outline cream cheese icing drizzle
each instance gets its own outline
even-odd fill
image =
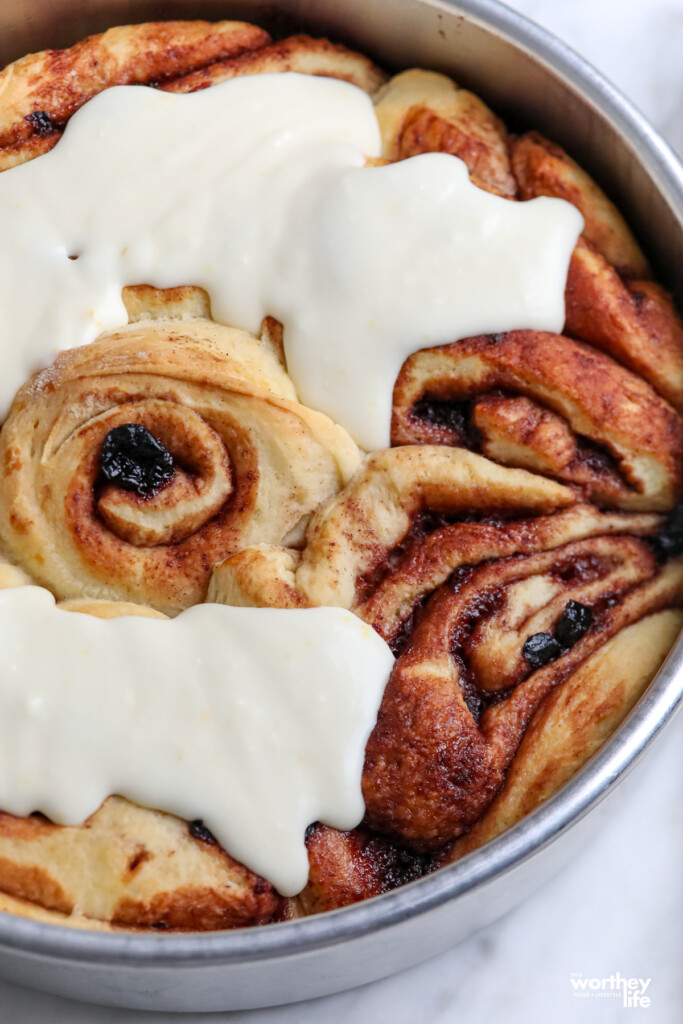
[[[351,84],[313,76],[286,74],[243,77],[191,95],[173,95],[138,86],[112,88],[95,97],[73,116],[54,151],[0,175],[0,416],[5,414],[16,388],[35,370],[50,362],[56,351],[91,341],[99,333],[127,322],[120,291],[126,284],[201,285],[210,293],[214,318],[256,332],[265,314],[282,320],[288,368],[303,402],[335,418],[368,450],[388,446],[392,388],[403,360],[416,349],[472,335],[520,328],[561,331],[564,321],[564,294],[569,258],[584,223],[577,209],[560,199],[540,198],[519,204],[485,193],[470,183],[464,163],[448,154],[426,154],[387,167],[364,167],[366,157],[380,156],[380,133],[370,98]]]
[[[365,748],[394,659],[387,645],[372,629],[349,612],[332,608],[297,610],[236,608],[211,604],[197,605],[169,621],[132,617],[105,620],[57,608],[49,592],[36,586],[0,591],[0,723],[0,808],[22,817],[38,809],[59,823],[81,823],[112,793],[191,819],[202,818],[227,852],[268,879],[284,895],[294,895],[305,886],[309,869],[303,833],[309,824],[318,819],[342,830],[359,824],[365,810],[360,786]]]

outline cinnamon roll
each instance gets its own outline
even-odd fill
[[[581,736],[586,758],[626,714],[663,659],[683,620],[683,562],[678,561],[661,570],[647,545],[632,536],[590,538],[549,552],[504,560],[463,573],[429,600],[392,674],[366,754],[363,788],[369,825],[422,850],[438,849],[464,832],[482,816],[498,792],[533,719],[536,726],[527,739],[527,762],[517,767],[528,783],[532,765],[545,780],[538,762],[549,756],[561,763],[565,735]],[[614,676],[609,671],[634,640],[625,633],[636,622],[639,640],[653,630],[651,655]],[[609,651],[604,648],[614,637],[620,637]],[[544,703],[551,694],[556,698],[550,707]],[[654,615],[667,609],[664,621]],[[601,709],[592,719],[589,708]],[[555,729],[561,738],[556,750]]]
[[[550,797],[581,768],[612,734],[632,709],[661,665],[683,625],[683,611],[680,606],[680,584],[680,568],[678,564],[668,578],[669,596],[663,602],[677,605],[648,615],[621,630],[593,653],[562,685],[552,692],[532,719],[513,759],[499,794],[472,828],[438,856],[437,863],[450,863],[494,838]]]
[[[526,200],[541,195],[564,198],[579,208],[585,220],[584,234],[573,254],[566,290],[566,332],[601,349],[642,377],[680,412],[683,404],[683,326],[669,294],[652,280],[651,268],[619,211],[583,170],[558,146],[533,131],[511,142],[512,169],[518,183],[520,199]]]
[[[344,484],[358,464],[359,452],[347,434],[326,417],[299,404],[279,358],[279,349],[265,334],[261,340],[206,320],[141,319],[89,346],[69,350],[20,390],[0,435],[0,449],[5,471],[0,480],[0,537],[12,559],[59,598],[102,598],[143,603],[170,614],[204,599],[213,566],[241,548],[254,543],[297,543],[313,509]],[[136,482],[108,472],[104,457],[108,444],[138,428],[157,445],[151,463],[161,476]]]
[[[287,905],[268,882],[226,854],[200,821],[186,823],[170,815],[145,808],[113,795],[86,822],[77,826],[56,825],[39,814],[22,819],[0,811],[0,908],[41,920],[96,926],[99,921],[111,926],[199,931],[266,923],[283,914]],[[60,603],[63,609],[108,618],[133,615],[166,618],[147,605],[101,600],[76,599]],[[28,584],[32,580],[10,562],[0,558],[0,589]]]

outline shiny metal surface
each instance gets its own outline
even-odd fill
[[[375,979],[433,956],[504,913],[547,879],[581,847],[606,808],[594,809],[633,766],[671,716],[683,697],[683,638],[679,640],[649,690],[612,740],[556,797],[496,841],[449,868],[375,900],[320,917],[239,932],[192,935],[126,935],[72,930],[0,914],[0,974],[14,981],[82,1000],[147,1009],[206,1011],[269,1005],[323,995]],[[420,65],[446,71],[478,92],[515,125],[536,127],[567,147],[606,187],[638,230],[663,280],[683,297],[683,283],[667,275],[683,262],[683,170],[667,146],[641,117],[601,76],[553,37],[493,0],[281,0],[278,8],[299,25],[351,42],[390,68]],[[39,48],[67,44],[110,25],[153,18],[240,16],[268,24],[273,10],[257,1],[169,0],[4,0],[0,6],[0,64]]]

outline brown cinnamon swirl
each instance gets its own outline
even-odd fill
[[[636,510],[664,510],[672,508],[681,493],[683,444],[683,423],[671,407],[646,383],[602,353],[569,338],[537,332],[517,331],[502,335],[483,336],[416,353],[404,363],[394,389],[392,443],[400,445],[414,442],[460,445],[474,449],[502,464],[524,467],[576,486],[587,498],[599,505]]]
[[[266,335],[261,340],[206,320],[140,319],[135,323],[88,346],[64,352],[50,369],[36,376],[19,392],[0,436],[0,457],[5,470],[0,481],[0,535],[13,560],[60,598],[101,598],[136,601],[171,614],[204,599],[213,566],[233,552],[251,543],[296,543],[311,512],[346,481],[358,463],[359,453],[348,435],[326,417],[299,405],[279,359],[279,352]],[[114,431],[132,424],[146,429],[166,453],[170,477],[157,488],[132,490],[105,476],[101,452]]]
[[[597,745],[594,736],[606,737],[606,712],[585,724],[583,702],[591,705],[596,696],[592,688],[597,665],[612,666],[612,654],[595,657],[613,637],[664,609],[680,609],[683,602],[683,562],[673,563],[662,573],[647,545],[631,536],[593,538],[551,551],[503,561],[470,571],[431,598],[392,674],[367,751],[363,787],[369,824],[420,849],[437,849],[466,830],[481,816],[496,795],[537,710],[544,708],[528,741],[531,761],[539,762],[539,745],[560,758],[561,742],[555,752],[554,730],[583,733],[586,759]],[[620,722],[650,676],[638,665],[622,670],[629,683],[606,678],[600,681],[609,694],[612,724]],[[668,612],[666,629],[653,623],[655,643],[647,667],[657,669],[683,620],[681,611]],[[580,693],[573,702],[564,696],[564,715],[551,713],[543,702],[556,691]]]
[[[470,831],[439,855],[438,863],[450,863],[494,838],[550,797],[581,768],[611,735],[631,710],[660,666],[683,625],[679,590],[675,599],[676,607],[653,613],[621,630],[594,653],[556,690],[552,692],[532,719],[508,771],[500,793]],[[680,569],[677,565],[666,584],[680,587]]]

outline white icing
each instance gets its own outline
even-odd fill
[[[464,163],[446,154],[427,154],[387,167],[363,167],[366,158],[380,155],[379,129],[370,99],[352,84],[312,76],[289,74],[246,76],[191,95],[173,95],[142,87],[117,87],[101,93],[74,115],[54,151],[0,174],[0,416],[6,412],[14,392],[32,372],[50,362],[56,351],[82,344],[127,321],[120,290],[127,284],[200,285],[209,290],[214,318],[256,332],[265,314],[282,320],[288,367],[303,402],[334,417],[368,450],[388,446],[392,388],[402,361],[416,349],[476,334],[521,328],[561,331],[564,321],[564,294],[569,258],[584,221],[576,209],[562,200],[542,198],[518,204],[481,191],[469,182]]]
[[[188,819],[201,818],[231,855],[273,882],[283,895],[297,894],[307,882],[308,864],[303,835],[308,824],[318,819],[342,830],[357,826],[365,811],[360,782],[366,745],[394,659],[387,645],[372,629],[349,612],[332,608],[293,610],[235,608],[210,604],[198,605],[167,621],[136,617],[103,620],[57,608],[49,592],[36,586],[0,591],[0,724],[0,808],[22,817],[38,809],[59,823],[80,823],[113,793]]]

